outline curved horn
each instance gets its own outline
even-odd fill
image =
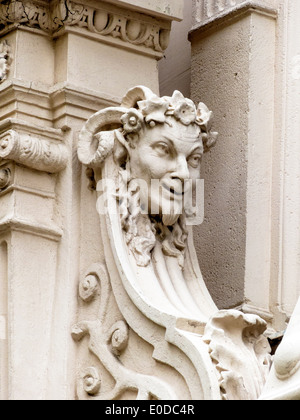
[[[138,86],[129,90],[122,100],[121,106],[123,106],[129,108],[135,108],[137,104],[137,102],[146,100],[151,98],[156,95],[148,88],[143,86]]]
[[[111,107],[100,111],[93,115],[86,123],[79,134],[78,153],[79,160],[84,164],[92,167],[100,165],[113,149],[114,141],[114,132],[107,127],[117,124],[122,125],[121,118],[128,110],[127,108],[119,107]],[[97,141],[94,141],[94,136],[99,133]],[[106,127],[107,131],[101,133],[101,129],[105,129]]]

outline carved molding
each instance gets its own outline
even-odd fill
[[[44,171],[50,173],[57,173],[61,171],[66,167],[67,159],[67,149],[65,145],[61,143],[47,140],[36,137],[29,134],[20,134],[14,130],[8,130],[0,135],[0,163],[4,160],[11,160],[15,162],[40,171]]]
[[[113,389],[103,393],[101,386],[101,376],[97,367],[91,366],[83,369],[78,379],[77,390],[78,397],[82,400],[93,398],[95,400],[115,400],[121,397],[123,393],[129,391],[137,391],[137,399],[160,399],[164,400],[175,399],[175,396],[168,384],[157,378],[149,375],[144,375],[127,368],[119,359],[121,355],[127,347],[129,338],[129,328],[127,324],[124,320],[119,320],[106,330],[106,323],[110,321],[111,314],[108,311],[109,299],[112,292],[110,284],[110,280],[105,266],[101,264],[94,264],[82,279],[79,285],[79,296],[85,302],[90,304],[94,299],[99,301],[98,312],[98,316],[96,320],[82,321],[75,325],[72,330],[72,336],[74,340],[80,342],[87,334],[89,337],[89,349],[112,376],[115,382]],[[86,313],[88,317],[88,309]]]
[[[46,33],[56,36],[62,28],[75,27],[84,29],[95,35],[102,37],[108,37],[114,39],[120,39],[127,44],[134,46],[143,46],[161,54],[167,48],[169,40],[170,30],[170,23],[147,16],[112,6],[104,2],[97,8],[70,1],[57,0],[48,6],[44,6],[34,1],[19,0],[12,0],[7,4],[0,4],[0,33],[9,30],[9,26],[24,26],[41,30]]]
[[[267,338],[262,335],[267,330],[267,323],[256,315],[246,315],[238,311],[232,310],[221,311],[209,321],[205,330],[204,341],[208,344],[210,355],[215,367],[219,380],[220,389],[223,400],[257,400],[261,394],[270,370],[271,364],[270,347]]]

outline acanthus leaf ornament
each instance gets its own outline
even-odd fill
[[[105,266],[101,264],[94,264],[88,272],[80,286],[80,294],[82,299],[87,302],[81,291],[84,283],[86,285],[86,279],[92,276],[97,280],[100,292],[98,295],[99,309],[97,320],[81,321],[72,328],[72,336],[75,341],[81,341],[87,334],[89,337],[89,349],[113,377],[115,384],[111,390],[102,393],[101,384],[101,376],[98,370],[95,366],[85,368],[79,375],[77,387],[77,394],[80,399],[108,400],[120,398],[125,392],[129,390],[137,392],[137,399],[174,399],[175,396],[170,387],[160,379],[146,375],[141,374],[128,368],[120,361],[120,357],[127,347],[129,339],[129,328],[126,322],[122,320],[117,322],[107,331],[105,325],[109,320],[109,315],[107,311],[111,291],[111,287],[109,283],[109,276]],[[94,291],[94,283],[90,288]],[[88,284],[86,290],[90,287]]]
[[[268,324],[256,315],[244,314],[238,311],[232,310],[224,310],[218,312],[215,316],[211,318],[206,327],[203,339],[208,345],[211,358],[214,364],[219,377],[220,391],[224,400],[256,400],[260,396],[269,373],[271,365],[270,347],[267,338],[263,336]]]
[[[39,29],[54,36],[63,28],[72,27],[77,27],[91,32],[97,36],[104,37],[120,38],[126,44],[134,46],[142,46],[161,54],[168,47],[170,28],[169,24],[153,18],[146,18],[144,15],[136,13],[128,17],[128,12],[118,8],[111,10],[106,8],[100,4],[96,9],[73,1],[56,0],[47,6],[33,0],[23,0],[21,1],[11,0],[0,5],[0,31],[6,31],[10,25],[23,25],[32,28]]]

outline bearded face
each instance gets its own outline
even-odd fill
[[[138,141],[128,149],[131,179],[135,179],[139,186],[140,194],[140,205],[142,210],[152,216],[159,215],[162,221],[165,226],[171,226],[175,224],[179,217],[184,211],[185,197],[188,193],[191,186],[191,182],[186,182],[200,178],[200,165],[203,152],[203,146],[199,128],[185,126],[171,118],[169,124],[159,125],[143,130],[139,137]]]
[[[94,114],[87,122],[80,133],[78,149],[78,155],[82,163],[93,168],[101,168],[105,160],[112,154],[120,179],[115,196],[118,201],[122,228],[127,245],[135,257],[137,265],[145,267],[151,262],[151,253],[157,242],[161,243],[163,252],[169,256],[178,258],[181,268],[183,266],[187,235],[186,218],[193,216],[192,207],[193,185],[197,186],[196,180],[200,179],[200,166],[203,153],[209,150],[216,142],[217,134],[211,131],[212,112],[201,102],[197,107],[191,100],[186,98],[176,90],[172,97],[158,97],[148,88],[138,86],[128,91],[119,107],[111,107]]]

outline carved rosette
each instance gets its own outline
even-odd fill
[[[120,8],[101,5],[95,8],[68,0],[67,1],[59,0],[52,2],[47,6],[31,0],[29,1],[24,0],[20,1],[11,0],[8,4],[0,4],[0,33],[7,30],[8,26],[23,25],[32,28],[39,29],[46,33],[54,35],[62,28],[72,27],[83,28],[92,33],[106,38],[121,39],[124,43],[135,46],[142,46],[153,50],[161,54],[167,47],[169,42],[170,28],[170,23],[148,17],[144,15],[136,13],[129,13]]]
[[[11,160],[33,169],[50,173],[58,173],[66,167],[67,159],[67,149],[65,145],[61,143],[38,138],[28,134],[20,134],[12,129],[0,135],[0,162],[3,160]]]

